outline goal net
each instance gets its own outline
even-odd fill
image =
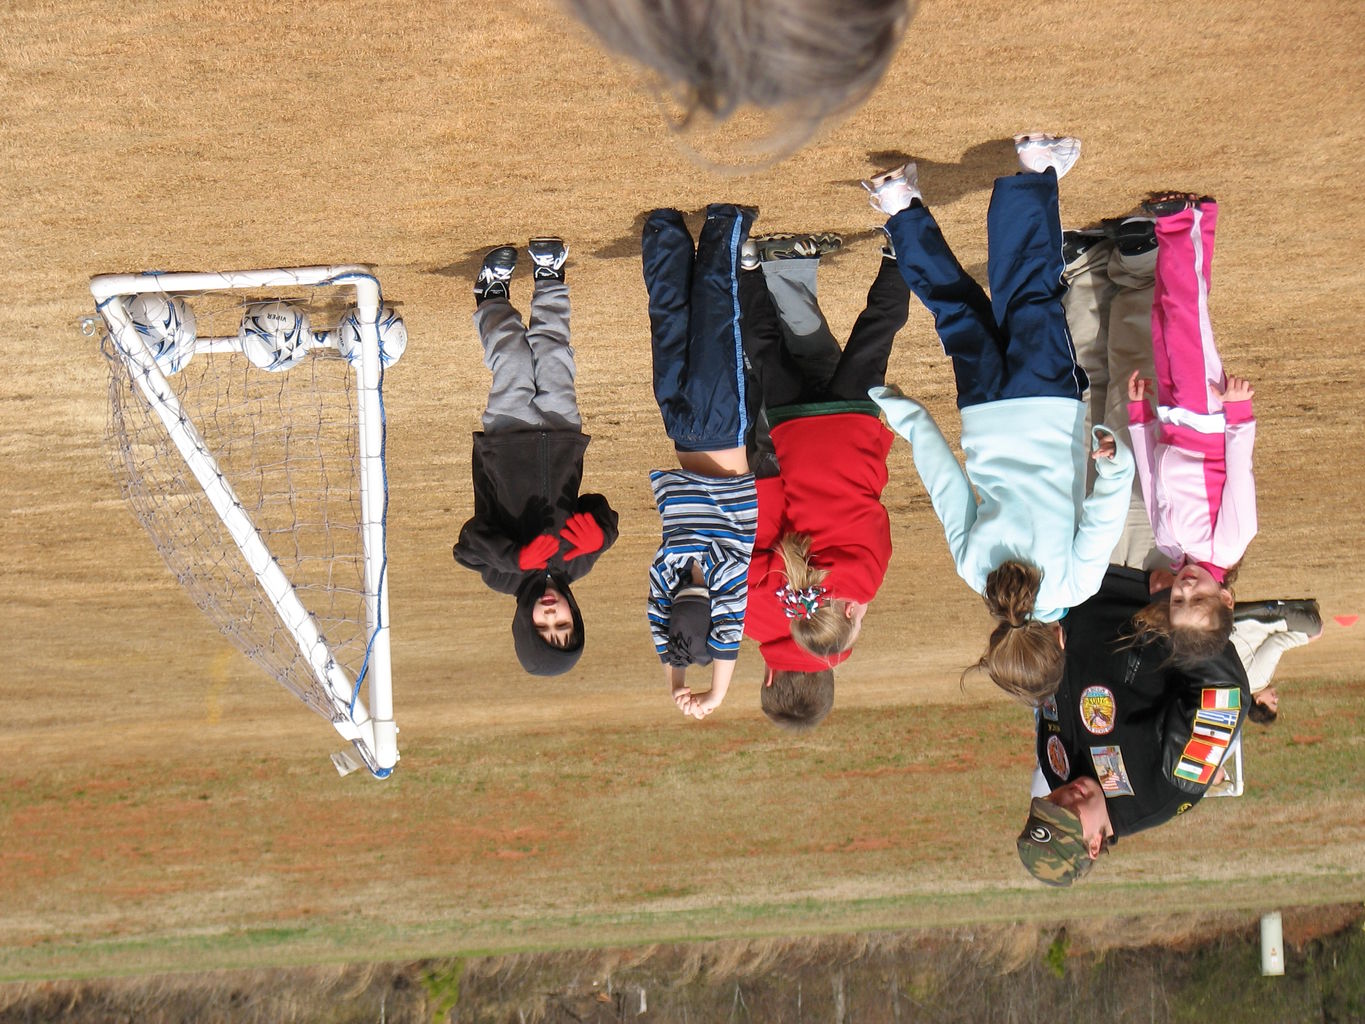
[[[109,367],[108,458],[130,505],[170,569],[201,610],[249,657],[354,745],[362,762],[378,777],[387,777],[398,759],[391,692],[385,523],[387,506],[383,373],[407,343],[402,321],[382,301],[378,281],[365,266],[334,266],[219,273],[160,273],[97,276],[90,282],[99,318],[91,318]],[[340,771],[356,765],[348,755],[333,756]]]

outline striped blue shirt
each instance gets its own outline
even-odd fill
[[[715,478],[676,469],[651,471],[651,484],[662,521],[662,540],[651,569],[647,615],[656,650],[662,660],[668,647],[668,629],[672,599],[680,586],[690,582],[690,566],[695,562],[700,568],[711,598],[711,628],[707,643],[714,659],[735,660],[742,636],[747,594],[747,579],[756,533],[758,504],[754,475],[750,474],[727,478]]]

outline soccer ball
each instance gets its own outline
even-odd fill
[[[381,363],[386,368],[397,362],[404,352],[408,341],[405,323],[393,307],[386,304],[380,307],[378,318],[378,328]],[[352,307],[343,318],[337,329],[337,343],[339,352],[352,364],[357,364],[361,361],[360,316],[358,308]]]
[[[308,316],[304,311],[286,301],[251,303],[244,311],[238,335],[243,351],[252,364],[261,369],[275,372],[289,369],[302,360],[313,342]]]
[[[159,368],[166,374],[175,374],[184,368],[194,354],[196,337],[196,321],[193,311],[182,298],[155,293],[146,293],[133,296],[127,307],[133,325],[151,352]]]

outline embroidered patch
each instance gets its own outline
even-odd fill
[[[1233,728],[1209,712],[1201,711],[1196,712],[1192,728],[1192,738],[1201,738],[1225,747],[1230,743],[1233,733]]]
[[[1058,707],[1055,695],[1047,698],[1041,706],[1041,713],[1043,718],[1054,723],[1058,721]]]
[[[1232,710],[1199,709],[1198,716],[1208,722],[1223,725],[1229,729],[1235,728],[1239,715],[1239,711]]]
[[[1193,806],[1191,803],[1186,802],[1181,804],[1177,809],[1176,812],[1177,815],[1183,814]]]
[[[1221,764],[1231,742],[1236,712],[1230,712],[1234,717],[1232,724],[1227,721],[1228,712],[1220,709],[1202,709],[1196,712],[1191,734],[1172,773],[1173,777],[1200,785],[1208,784]],[[1238,695],[1237,691],[1219,691],[1203,690],[1203,699],[1206,704],[1211,693],[1232,693],[1235,699]]]
[[[1115,722],[1115,701],[1112,693],[1107,687],[1096,685],[1085,687],[1082,692],[1079,705],[1082,723],[1094,735],[1106,735],[1113,730]]]
[[[1178,763],[1172,770],[1172,774],[1178,778],[1201,785],[1208,784],[1216,770],[1215,766],[1204,764],[1182,757]]]
[[[1223,757],[1227,751],[1227,747],[1201,739],[1191,739],[1187,744],[1182,754],[1182,758],[1216,767],[1221,764]]]
[[[1029,829],[1029,837],[1036,843],[1042,844],[1049,843],[1052,838],[1052,834],[1046,826],[1039,825],[1035,825]]]
[[[1057,736],[1051,736],[1047,743],[1047,752],[1049,763],[1055,775],[1063,780],[1069,779],[1070,770],[1068,757],[1061,739]]]
[[[1214,688],[1204,688],[1201,694],[1201,707],[1205,709],[1240,709],[1240,690],[1236,689]]]
[[[1119,746],[1090,747],[1090,755],[1096,772],[1096,776],[1106,796],[1117,796],[1134,795],[1134,790],[1124,764]]]

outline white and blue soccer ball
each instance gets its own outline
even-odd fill
[[[144,293],[135,296],[128,302],[127,309],[134,327],[148,347],[161,371],[168,375],[178,373],[194,355],[197,330],[195,315],[184,299],[157,293]]]
[[[283,301],[251,303],[244,310],[237,337],[244,353],[255,367],[273,372],[284,371],[294,366],[304,358],[314,341],[308,316],[302,309]]]
[[[404,353],[407,342],[407,331],[403,319],[391,305],[383,304],[378,313],[378,329],[381,363],[386,368],[396,362]],[[352,364],[358,364],[361,358],[360,315],[357,308],[352,307],[343,318],[337,329],[337,344],[339,352]]]

